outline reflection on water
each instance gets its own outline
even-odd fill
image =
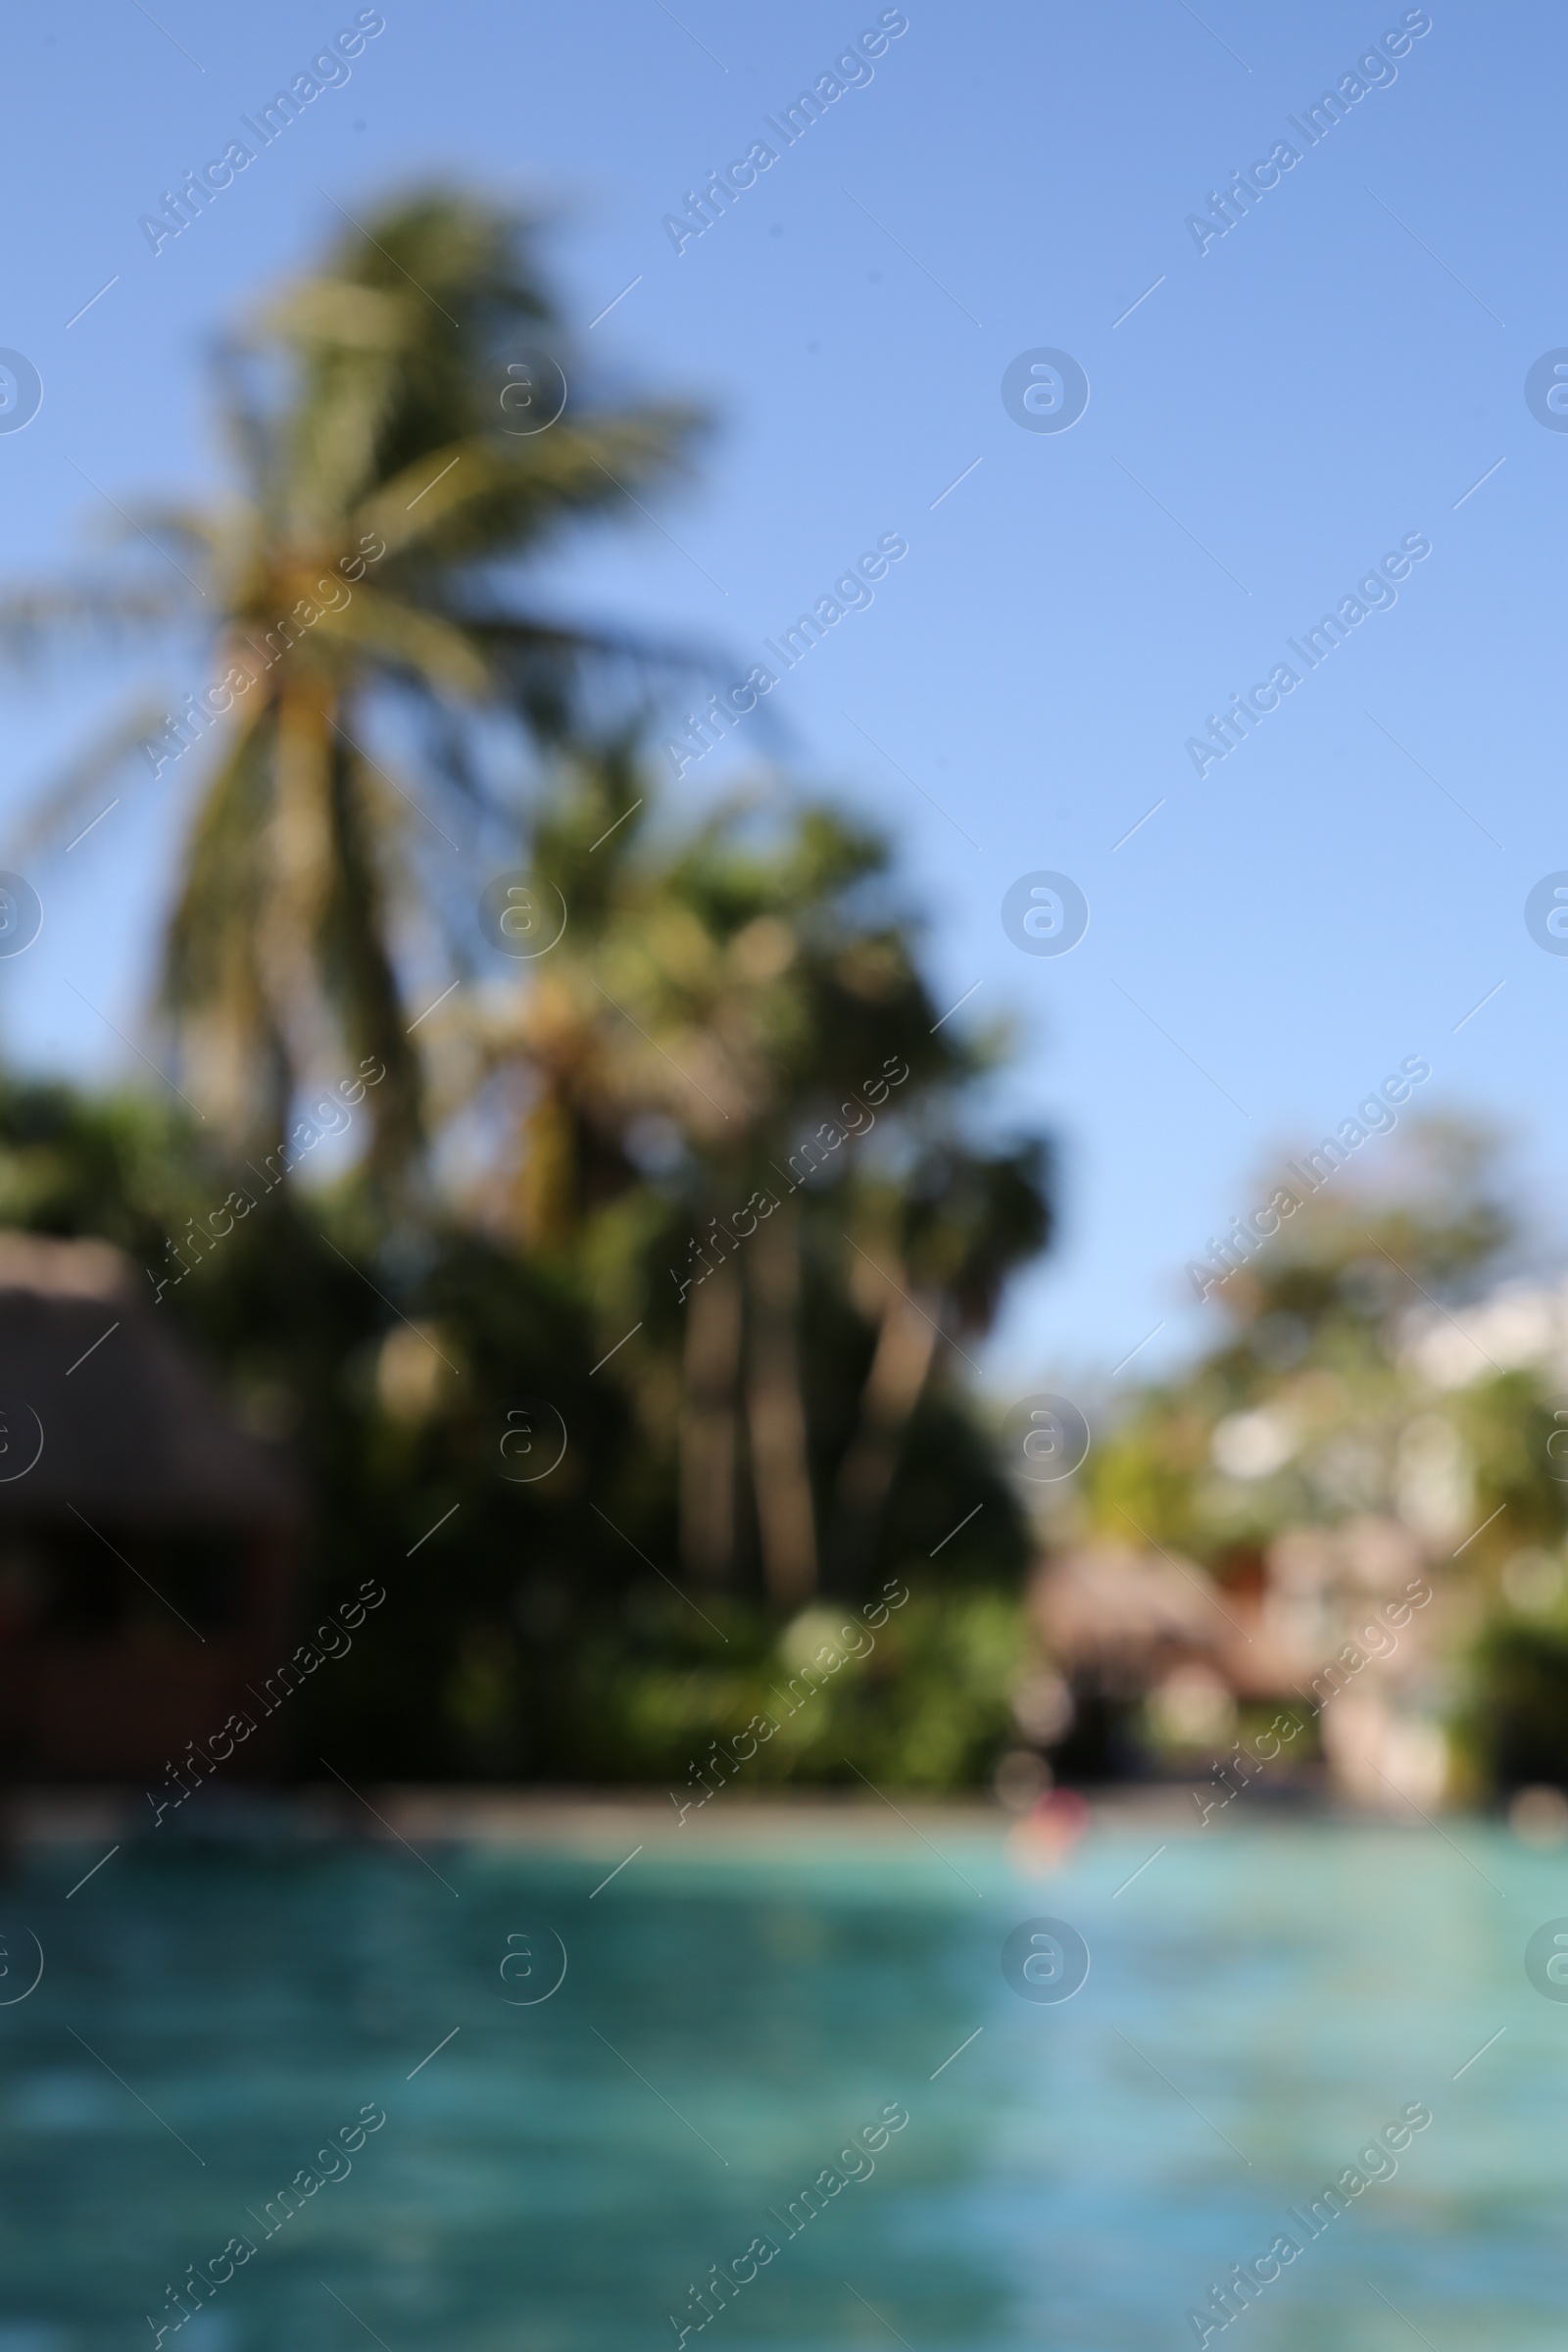
[[[1195,2341],[1186,2311],[1273,2241],[1412,2102],[1434,2118],[1375,2178],[1248,2308],[1228,2341],[1261,2347],[1494,2346],[1529,2352],[1561,2341],[1568,2007],[1537,1996],[1521,1965],[1529,1934],[1568,1907],[1563,1866],[1492,1831],[1246,1825],[1232,1835],[1101,1825],[1051,1879],[1017,1877],[989,1831],[938,1829],[939,1855],[890,1817],[888,1837],[777,1841],[741,1818],[724,1855],[656,1841],[596,1894],[608,1862],[494,1849],[430,1849],[440,1880],[401,1848],[295,1848],[265,1857],[125,1850],[67,1903],[83,1864],[74,1851],[31,1860],[2,1898],[11,1949],[34,1929],[49,1960],[37,1993],[0,2012],[0,2352],[91,2352],[163,2340],[187,2352],[309,2352],[380,2341],[392,2352],[590,2352],[700,2343],[1120,2352]],[[1058,2004],[1016,1998],[1000,1967],[1006,1934],[1042,1913],[1070,1921],[1093,1951],[1088,1983]],[[176,2334],[180,2281],[230,2274]],[[712,2266],[747,2279],[726,2308]]]

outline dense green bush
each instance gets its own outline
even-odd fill
[[[1471,1660],[1472,1697],[1462,1729],[1467,1748],[1486,1784],[1504,1793],[1534,1784],[1568,1788],[1568,1626],[1507,1617],[1492,1624],[1479,1641]]]
[[[321,1752],[351,1776],[657,1783],[700,1794],[689,1771],[761,1713],[779,1724],[744,1770],[749,1785],[855,1780],[944,1788],[984,1779],[1006,1731],[1005,1688],[1024,1642],[1015,1591],[1028,1546],[1017,1509],[960,1395],[935,1386],[920,1403],[879,1544],[830,1592],[785,1624],[751,1580],[726,1592],[678,1583],[674,1461],[640,1423],[634,1392],[590,1370],[602,1351],[591,1307],[570,1271],[447,1222],[403,1220],[391,1233],[353,1185],[335,1195],[273,1194],[158,1305],[181,1327],[245,1423],[288,1443],[312,1499],[298,1605],[300,1629],[373,1575],[389,1594],[346,1657],[311,1680],[290,1729],[295,1769],[309,1773]],[[62,1086],[0,1083],[0,1220],[57,1236],[101,1235],[155,1273],[167,1265],[166,1243],[227,1192],[231,1171],[187,1123],[134,1099],[84,1100]],[[570,1433],[561,1469],[536,1484],[513,1484],[503,1449],[510,1399],[528,1395],[550,1397]],[[858,1612],[913,1552],[909,1596],[871,1634]],[[985,1506],[934,1571],[910,1537],[959,1520]],[[856,1649],[811,1691],[802,1670],[849,1623]]]

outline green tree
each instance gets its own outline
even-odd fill
[[[1517,1420],[1519,1380],[1474,1355],[1479,1380],[1448,1390],[1434,1386],[1409,1343],[1423,1316],[1441,1320],[1494,1282],[1515,1238],[1486,1140],[1466,1127],[1431,1120],[1407,1133],[1402,1164],[1373,1189],[1347,1171],[1313,1197],[1298,1182],[1298,1205],[1210,1291],[1225,1325],[1215,1343],[1177,1380],[1145,1388],[1087,1463],[1082,1488],[1097,1530],[1131,1542],[1139,1529],[1226,1574],[1247,1572],[1283,1526],[1335,1523],[1359,1511],[1395,1511],[1422,1481],[1422,1445],[1431,1463],[1446,1429],[1470,1465],[1478,1521],[1506,1498],[1517,1515],[1495,1544],[1517,1543],[1554,1510],[1551,1481],[1522,1466],[1508,1434]]]
[[[2,614],[18,647],[75,622],[184,630],[226,689],[229,707],[152,745],[166,788],[202,768],[165,958],[164,1006],[212,1125],[196,1135],[182,1113],[0,1086],[0,1214],[55,1232],[106,1233],[158,1272],[174,1238],[192,1262],[161,1307],[196,1333],[258,1426],[292,1430],[317,1494],[309,1582],[390,1564],[400,1603],[322,1698],[354,1763],[412,1772],[677,1772],[691,1741],[751,1711],[815,1621],[812,1594],[858,1595],[885,1569],[916,1563],[914,1601],[860,1688],[781,1740],[770,1771],[842,1770],[845,1748],[935,1784],[982,1770],[1001,1726],[1025,1532],[959,1378],[1010,1274],[1049,1235],[1048,1162],[1038,1143],[973,1143],[973,1093],[994,1055],[936,1018],[884,842],[832,808],[766,791],[687,822],[665,810],[635,747],[652,652],[556,625],[524,604],[518,569],[558,529],[667,477],[695,424],[687,411],[568,406],[548,431],[513,436],[504,405],[521,338],[564,350],[520,225],[492,208],[438,191],[372,216],[224,358],[222,387],[239,486],[229,502],[140,516],[165,570],[18,595]],[[225,1239],[212,1221],[256,1135],[273,1142],[303,1082],[374,1056],[369,1162],[334,1187],[277,1186]],[[537,903],[566,917],[550,953],[506,966],[475,926],[479,852],[494,865],[529,860]],[[530,1481],[507,1452],[515,1399],[525,1421],[542,1399],[569,1434],[558,1471]],[[455,1000],[411,1038],[404,1000],[413,969]],[[389,738],[411,756],[407,792],[368,752]],[[92,788],[91,761],[53,798],[56,817]],[[427,1135],[429,1184],[398,1185]],[[517,786],[544,778],[526,818]]]
[[[1398,1530],[1421,1556],[1440,1600],[1433,1621],[1449,1719],[1458,1734],[1458,1787],[1510,1786],[1533,1779],[1568,1782],[1568,1505],[1553,1390],[1557,1293],[1518,1273],[1521,1237],[1503,1199],[1491,1139],[1458,1122],[1430,1119],[1390,1144],[1376,1184],[1343,1170],[1311,1197],[1297,1177],[1295,1209],[1209,1292],[1225,1328],[1186,1372],[1138,1393],[1090,1456],[1079,1484],[1083,1518],[1095,1538],[1188,1556],[1238,1592],[1260,1590],[1278,1540],[1297,1531]]]
[[[887,898],[887,845],[821,805],[772,816],[741,799],[687,832],[658,822],[654,785],[627,755],[575,765],[541,813],[532,846],[537,895],[567,909],[566,930],[490,1028],[491,1063],[525,1094],[512,1210],[524,1243],[574,1254],[602,1306],[607,1347],[638,1325],[621,1370],[646,1377],[651,1437],[674,1388],[681,1560],[698,1580],[734,1585],[754,1528],[763,1589],[783,1608],[808,1600],[823,1576],[848,1591],[868,1571],[912,1421],[937,1366],[988,1326],[1008,1272],[1043,1246],[1050,1229],[1040,1146],[977,1150],[959,1140],[957,1111],[987,1058],[956,1030],[942,1031],[916,967],[914,934]]]
[[[573,630],[531,610],[517,571],[573,522],[627,512],[631,495],[668,476],[697,418],[672,405],[596,408],[575,390],[576,363],[537,270],[528,223],[476,198],[434,187],[398,199],[340,236],[318,266],[270,305],[220,366],[220,415],[237,477],[227,497],[138,513],[131,528],[168,559],[163,568],[70,589],[21,590],[0,605],[0,626],[18,652],[70,624],[168,629],[197,642],[214,687],[142,748],[160,777],[190,748],[203,768],[166,945],[162,994],[196,1093],[236,1136],[276,1139],[298,1084],[374,1054],[389,1073],[375,1100],[372,1166],[383,1176],[404,1167],[422,1135],[421,1074],[406,1012],[400,937],[416,909],[440,909],[428,871],[485,812],[472,720],[504,712],[550,738],[578,719],[595,675],[640,658],[628,640]],[[364,747],[375,705],[420,749],[420,783],[444,823],[399,787]],[[75,808],[147,724],[143,710],[114,731],[103,759],[80,764],[51,813]],[[526,356],[544,344],[572,386],[558,423],[523,433],[519,388],[540,415],[553,400],[551,373]]]

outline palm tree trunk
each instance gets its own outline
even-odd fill
[[[538,1095],[524,1117],[522,1153],[513,1196],[516,1220],[525,1249],[538,1252],[566,1245],[582,1212],[577,1191],[577,1160],[572,1108],[559,1081],[552,1075],[540,1075]]]
[[[379,781],[340,741],[329,750],[331,883],[322,941],[323,979],[333,965],[344,1042],[352,1057],[378,1060],[382,1071],[369,1109],[372,1136],[367,1170],[382,1189],[407,1203],[406,1188],[424,1134],[420,1051],[407,1025],[390,942],[394,932],[377,804]],[[324,713],[328,726],[337,723],[329,707]]]
[[[739,1275],[732,1262],[726,1260],[692,1290],[687,1310],[680,1429],[680,1515],[682,1559],[690,1572],[710,1583],[727,1583],[733,1572],[736,1507],[737,1394],[741,1353],[742,1297]]]
[[[851,1574],[867,1566],[876,1531],[898,1465],[907,1426],[925,1386],[938,1337],[934,1298],[928,1298],[924,1313],[915,1302],[895,1292],[883,1313],[872,1363],[862,1393],[857,1430],[843,1457],[837,1479],[831,1555],[835,1569]]]
[[[780,1606],[798,1607],[814,1593],[817,1580],[816,1537],[799,1362],[800,1252],[798,1218],[793,1210],[782,1205],[758,1228],[747,1260],[752,1311],[747,1396],[753,1478],[766,1590]]]
[[[316,1066],[325,1043],[317,981],[324,900],[333,868],[329,813],[329,752],[319,696],[294,691],[279,696],[275,753],[275,785],[268,849],[270,868],[261,938],[261,961],[265,982],[296,1083]]]

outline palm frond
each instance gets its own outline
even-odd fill
[[[414,557],[425,564],[463,564],[501,554],[513,559],[528,551],[561,521],[628,508],[638,490],[648,493],[679,467],[686,445],[704,420],[694,408],[668,404],[633,413],[601,412],[510,445],[487,432],[422,454],[365,502],[357,520],[383,536],[392,557]]]
[[[105,732],[43,786],[17,838],[17,855],[24,857],[47,848],[74,829],[81,818],[129,760],[168,724],[168,712],[161,705],[141,701],[119,715]],[[142,768],[141,782],[152,780],[149,766]]]
[[[433,692],[473,700],[485,697],[492,688],[491,672],[460,624],[361,584],[350,603],[323,615],[318,631],[323,640],[350,646],[371,662],[407,673]]]
[[[0,597],[0,660],[18,667],[29,667],[44,654],[63,649],[65,642],[94,637],[111,639],[163,634],[172,626],[196,618],[194,600],[184,591],[155,582],[63,581],[18,589]]]

